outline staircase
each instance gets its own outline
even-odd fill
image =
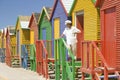
[[[20,63],[19,56],[13,56],[11,60],[12,64],[11,67],[15,68],[19,68],[20,67]]]
[[[54,46],[55,48],[55,53],[54,51],[55,55],[55,79],[52,80],[81,80],[82,78],[81,65],[81,61],[76,61],[74,58],[74,56],[70,49],[68,49],[66,44],[63,38],[55,40]],[[87,74],[85,74],[85,80],[91,80],[90,76]],[[70,56],[71,60],[67,60],[66,54],[67,56],[69,52],[69,58]],[[66,52],[67,49],[68,52]]]
[[[119,73],[117,71],[116,72],[114,68],[108,68],[108,75],[107,76],[105,76],[104,70],[105,71],[105,68],[104,67],[98,67],[98,68],[95,68],[96,71],[95,75],[98,80],[105,80],[105,79],[108,78],[108,80],[120,80],[120,76],[119,76]],[[105,77],[107,77],[105,78]]]
[[[81,65],[81,61],[75,61],[75,80],[81,80],[82,76],[82,72],[80,71]],[[48,68],[49,80],[55,80],[55,64],[53,63],[49,63]],[[90,76],[87,74],[84,76],[86,77],[85,80],[91,80]],[[60,80],[62,80],[62,69],[61,67],[60,74]],[[69,77],[66,79],[69,80]],[[70,63],[69,64],[70,66]],[[72,71],[72,68],[71,69]]]
[[[4,63],[5,61],[5,48],[0,48],[0,62]]]
[[[22,50],[21,53],[22,66],[22,67],[26,69],[30,69],[30,45],[25,45],[27,44],[23,45],[20,46],[22,46],[21,49]]]
[[[25,45],[27,50],[28,55],[27,64],[27,69],[30,69],[30,45]]]
[[[116,72],[116,69],[110,66],[109,67],[101,51],[100,50],[101,46],[101,42],[99,41],[85,41],[83,42],[82,43],[82,64],[83,64],[81,68],[82,74],[82,80],[85,80],[84,75],[85,73],[86,75],[86,73],[91,75],[91,80],[120,80],[120,76],[118,72],[117,70]]]

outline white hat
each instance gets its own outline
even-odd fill
[[[69,20],[66,20],[65,23],[65,25],[73,23]]]

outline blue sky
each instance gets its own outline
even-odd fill
[[[0,29],[1,29],[7,26],[8,25],[15,25],[16,23],[17,17],[20,15],[26,15],[31,16],[32,12],[41,12],[42,7],[45,6],[49,7],[53,7],[54,1],[55,0],[0,0]]]

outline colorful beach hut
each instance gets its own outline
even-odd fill
[[[49,22],[52,11],[52,8],[47,7],[43,7],[42,12],[41,10],[41,15],[39,19],[39,27],[38,25],[39,33],[39,40],[45,40],[46,46],[48,52],[48,56],[51,57],[52,53],[51,52],[52,45],[51,47],[52,43],[51,45],[52,40],[51,42],[52,38],[52,28],[50,20]]]
[[[29,62],[30,50],[29,46],[30,42],[30,31],[28,27],[30,18],[30,16],[19,16],[17,19],[16,26],[15,30],[16,28],[16,34],[17,48],[17,52],[15,52],[19,55],[20,61],[20,63],[22,67],[27,68],[29,66],[30,68],[30,60]]]
[[[115,68],[115,69],[120,71],[120,49],[119,51],[120,45],[120,39],[119,35],[120,31],[119,27],[120,21],[119,22],[120,18],[120,8],[119,4],[120,6],[120,1],[118,0],[117,1],[115,0],[107,1],[109,0],[96,0],[96,4],[95,5],[100,8],[101,22],[101,34],[102,48],[102,52],[108,65],[110,66],[108,67],[112,67]]]
[[[1,31],[3,32],[2,37],[2,51],[6,57],[6,36],[7,28],[5,28]],[[6,61],[7,61],[7,60],[6,59]]]
[[[50,19],[50,20],[52,24],[52,40],[57,39],[58,39],[63,32],[66,26],[65,25],[65,20],[69,19],[68,18],[68,14],[70,10],[70,8],[71,8],[74,1],[75,0],[68,0],[70,1],[66,0],[55,0],[52,13]],[[54,44],[55,43],[52,43],[52,47]],[[52,56],[54,57],[54,53]],[[54,51],[54,49],[51,50]]]
[[[16,52],[15,52],[16,51],[15,27],[14,26],[9,26],[7,27],[7,31],[6,31],[6,57],[5,58],[6,58],[6,63],[7,63],[7,65],[12,66],[11,61],[12,61],[12,57],[15,56]],[[13,39],[14,38],[14,39]],[[15,40],[14,40],[15,39]]]
[[[84,0],[74,0],[74,4],[72,8],[71,7],[70,15],[72,15],[72,20],[73,26],[75,26],[79,29],[81,30],[81,34],[78,34],[77,37],[78,41],[77,48],[77,58],[81,58],[81,47],[82,49],[81,45],[81,41],[86,40],[99,40],[100,38],[100,23],[99,19],[100,21],[99,16],[100,18],[99,14],[99,10],[96,8],[95,7],[93,2],[91,1],[93,0],[86,0],[88,1]]]
[[[2,30],[0,30],[0,62],[5,62],[5,48],[2,48],[2,33],[3,35]]]
[[[40,13],[32,13],[30,20],[29,26],[30,30],[30,60],[31,66],[31,70],[36,71],[36,48],[35,45],[36,47],[36,42],[38,39],[38,22],[40,15]]]
[[[42,12],[41,10],[41,15],[39,19],[39,27],[38,25],[39,33],[39,40],[51,40],[52,36],[51,32],[52,34],[51,25],[51,24],[49,20],[50,20],[51,12],[52,12],[52,8],[47,7],[43,7]]]
[[[38,22],[40,15],[40,13],[32,13],[30,20],[29,26],[30,30],[30,43],[33,44],[37,41],[35,40],[38,40]]]

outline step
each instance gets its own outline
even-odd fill
[[[50,75],[51,74],[55,74],[55,71],[49,71],[48,74]]]
[[[49,76],[50,79],[55,79],[55,74],[52,74],[50,75]]]
[[[116,75],[108,75],[108,78],[118,78],[120,76]],[[99,77],[102,79],[104,79],[104,75]]]
[[[81,72],[76,72],[76,75],[81,75],[83,73]]]
[[[75,80],[81,80],[81,78],[75,78]],[[91,80],[91,78],[85,78],[85,80]]]

